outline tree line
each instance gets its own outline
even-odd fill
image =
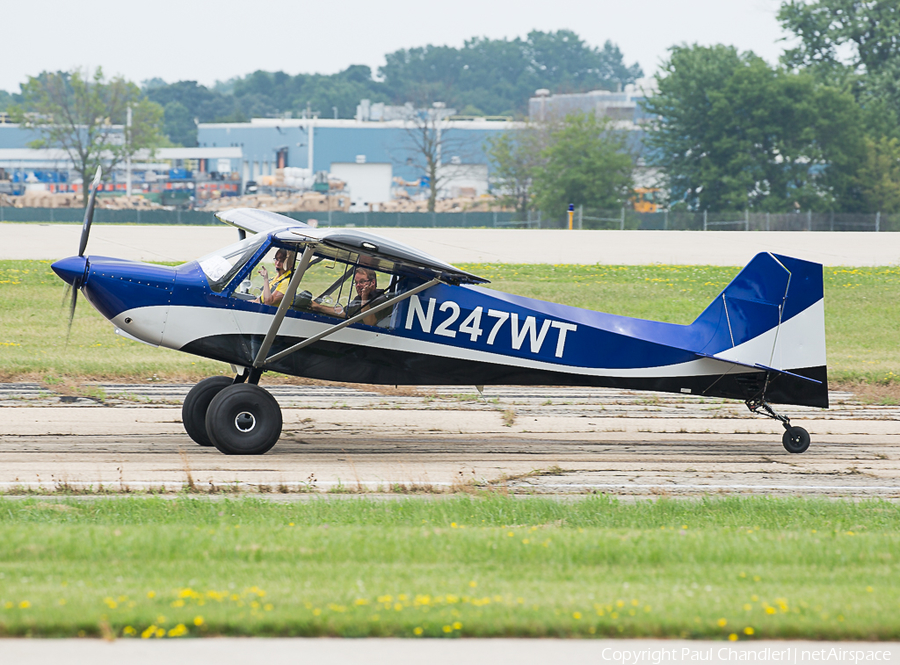
[[[680,46],[675,48],[656,78],[660,92],[646,102],[646,109],[660,118],[655,130],[648,135],[647,146],[652,163],[660,168],[672,204],[692,209],[725,210],[747,209],[763,212],[798,210],[890,213],[900,211],[900,77],[900,9],[895,0],[786,0],[777,15],[783,27],[795,37],[795,46],[785,51],[777,65],[770,65],[751,52],[740,53],[733,46]]]
[[[376,77],[367,65],[354,65],[331,75],[259,71],[208,87],[191,80],[167,83],[158,77],[142,82],[142,96],[163,108],[163,132],[174,145],[196,146],[196,122],[244,122],[253,117],[271,117],[290,113],[297,117],[308,110],[322,117],[354,118],[360,99],[402,105],[408,102],[425,107],[438,100],[462,114],[475,116],[496,115],[521,116],[527,113],[528,98],[540,87],[556,92],[578,92],[599,89],[614,90],[643,76],[638,64],[627,65],[619,48],[608,40],[602,48],[591,46],[570,30],[551,32],[533,31],[523,38],[505,39],[472,38],[459,47],[429,45],[386,53],[384,66],[379,68]],[[21,93],[0,92],[0,110],[15,105],[34,111],[34,99],[24,85]],[[50,73],[42,73],[37,79],[46,78]],[[82,79],[91,73],[81,72]]]

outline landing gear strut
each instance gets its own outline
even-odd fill
[[[783,446],[787,452],[797,454],[805,452],[810,444],[810,435],[804,428],[797,426],[792,426],[788,417],[773,410],[766,400],[766,392],[769,382],[769,376],[767,372],[764,388],[761,393],[745,402],[748,408],[752,413],[775,419],[782,423],[785,431],[782,437]]]

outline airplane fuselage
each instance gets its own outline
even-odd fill
[[[297,376],[343,382],[397,385],[546,385],[603,386],[749,399],[766,375],[760,368],[734,365],[727,360],[742,361],[741,347],[759,346],[768,333],[765,311],[737,322],[734,307],[730,317],[711,308],[692,325],[669,324],[618,316],[512,295],[477,286],[438,284],[396,305],[389,318],[376,327],[357,322],[301,350],[265,365],[264,369]],[[80,287],[88,299],[124,336],[242,367],[252,366],[277,308],[237,297],[230,291],[214,292],[207,276],[197,262],[171,267],[91,256]],[[802,349],[786,365],[793,373],[824,380],[824,348],[802,343],[809,329],[821,325],[825,314],[820,301],[806,303],[778,326],[778,346]],[[315,312],[289,309],[271,348],[273,354],[332,327],[335,319]],[[827,406],[827,392],[810,390],[810,383],[788,376],[777,376],[768,390],[771,402]]]

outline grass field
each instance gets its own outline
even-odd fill
[[[38,379],[50,385],[73,380],[160,380],[191,381],[228,371],[223,364],[164,349],[157,349],[116,336],[111,326],[81,297],[68,347],[65,342],[67,318],[62,302],[65,285],[52,272],[48,261],[0,261],[0,380]],[[686,324],[691,322],[740,269],[736,268],[701,266],[470,265],[460,267],[492,279],[492,287],[518,294],[622,315]],[[860,382],[895,385],[900,383],[900,346],[896,343],[898,320],[896,303],[900,301],[900,267],[825,268],[826,324],[830,378],[833,385]]]
[[[741,640],[775,638],[897,640],[900,636],[900,509],[892,503],[786,499],[736,499],[623,503],[599,496],[564,502],[538,498],[514,499],[496,495],[436,500],[321,499],[284,505],[252,499],[214,501],[194,498],[70,501],[0,500],[0,634],[44,636],[98,635],[144,637],[219,635],[460,636],[658,636]]]

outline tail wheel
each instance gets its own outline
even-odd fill
[[[782,440],[784,448],[790,453],[798,454],[806,451],[810,444],[810,437],[808,432],[803,427],[793,426],[786,429],[783,435]]]
[[[192,440],[201,446],[212,447],[213,443],[208,435],[206,427],[206,415],[210,404],[214,397],[225,388],[233,384],[233,380],[225,376],[215,376],[202,380],[191,389],[183,402],[182,419],[185,430]]]
[[[265,453],[277,443],[282,427],[282,416],[280,407],[274,397],[264,389],[252,384],[234,384],[223,389],[213,399],[206,414],[206,429],[212,442],[220,452],[232,455],[260,455]]]

